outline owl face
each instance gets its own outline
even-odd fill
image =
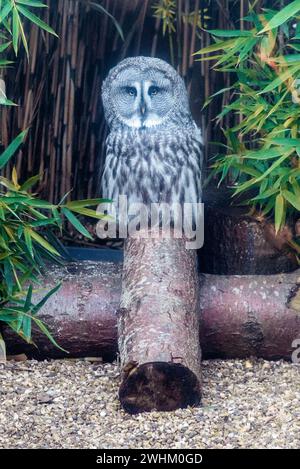
[[[121,121],[130,127],[139,128],[160,125],[167,118],[170,111],[174,106],[175,102],[172,84],[168,78],[158,71],[142,72],[131,66],[130,70],[126,70],[120,73],[119,77],[112,86],[112,91],[115,97],[115,111]]]
[[[104,108],[108,125],[117,127],[122,124],[135,129],[140,129],[160,126],[173,120],[178,116],[189,112],[187,95],[183,80],[171,66],[165,62],[159,59],[147,57],[137,57],[126,59],[119,63],[116,67],[112,69],[104,83],[102,93]]]

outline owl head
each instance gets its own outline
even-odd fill
[[[176,124],[177,121],[182,123],[185,119],[190,117],[190,113],[187,94],[184,82],[173,67],[161,59],[140,56],[125,59],[110,71],[102,86],[102,97],[106,120],[111,129],[126,125],[131,128],[139,129]]]

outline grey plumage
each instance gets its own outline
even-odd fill
[[[147,57],[135,57],[124,60],[111,70],[102,87],[102,96],[105,114],[110,132],[107,139],[107,155],[102,180],[102,196],[116,201],[119,195],[127,195],[129,204],[136,202],[152,203],[157,202],[177,203],[190,202],[196,203],[201,201],[201,175],[202,141],[200,130],[194,122],[189,108],[187,92],[183,80],[169,64],[159,59]]]

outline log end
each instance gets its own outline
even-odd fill
[[[196,406],[200,404],[201,398],[201,391],[199,381],[194,373],[189,369],[181,364],[164,362],[149,362],[135,367],[128,372],[124,374],[119,393],[119,398],[122,405],[125,410],[132,414],[151,411],[172,411],[181,408],[185,408],[189,406]]]

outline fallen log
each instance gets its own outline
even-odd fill
[[[119,394],[120,401],[125,410],[131,413],[154,410],[167,411],[199,404],[201,397],[201,352],[199,340],[199,287],[196,251],[186,249],[186,239],[151,237],[149,232],[139,232],[139,238],[128,238],[125,243],[120,308],[118,312],[118,338],[121,367],[123,371]]]
[[[200,287],[200,339],[204,358],[242,358],[254,356],[272,360],[282,358],[290,361],[293,350],[292,342],[300,336],[300,270],[291,273],[271,275],[224,276],[205,274],[199,275]],[[62,287],[44,306],[38,317],[46,322],[61,346],[68,350],[71,357],[94,356],[102,356],[105,361],[115,359],[117,352],[117,322],[116,311],[120,307],[122,263],[81,261],[69,263],[61,267],[51,267],[41,282],[46,289],[53,287],[58,281],[62,281]],[[40,331],[34,331],[34,340],[38,348],[27,345],[6,327],[3,333],[9,354],[25,353],[29,356],[39,359],[65,357],[69,356],[56,349]],[[36,295],[36,300],[43,295],[44,291]]]

